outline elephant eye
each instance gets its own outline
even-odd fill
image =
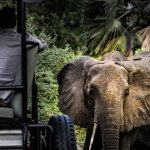
[[[129,94],[129,88],[127,88],[125,92],[125,96],[126,98]]]
[[[97,90],[95,85],[91,85],[89,91],[87,98],[88,105],[91,110],[93,111],[95,103],[95,98],[97,94]]]
[[[91,99],[94,99],[97,93],[97,89],[95,85],[91,85],[90,88],[89,95]]]

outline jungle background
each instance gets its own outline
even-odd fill
[[[58,73],[67,62],[76,58],[82,55],[88,55],[100,59],[102,55],[111,51],[119,51],[128,56],[136,54],[144,50],[149,51],[150,49],[150,4],[149,0],[76,0],[44,0],[36,4],[27,5],[27,31],[47,43],[46,48],[40,51],[36,69],[36,78],[38,86],[39,114],[41,122],[47,122],[50,116],[61,113],[57,107],[58,101],[58,91],[57,93],[58,86],[56,78]],[[76,134],[78,143],[82,145],[84,143],[85,129],[82,129],[76,126]],[[1,8],[7,5],[12,5],[12,1],[7,0],[4,2],[0,0],[0,6]]]

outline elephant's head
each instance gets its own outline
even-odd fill
[[[119,142],[119,131],[126,131],[130,130],[135,127],[148,123],[146,115],[148,114],[147,109],[145,112],[144,108],[150,106],[146,103],[136,104],[137,108],[134,105],[136,97],[140,97],[138,94],[135,96],[132,92],[131,96],[129,92],[136,90],[140,92],[141,87],[136,86],[134,90],[134,81],[137,80],[138,82],[138,78],[134,79],[130,79],[131,75],[133,78],[134,74],[131,70],[136,70],[133,64],[131,66],[129,61],[122,63],[109,62],[98,61],[90,57],[84,56],[74,61],[69,63],[62,69],[58,75],[59,91],[60,96],[59,101],[59,107],[62,112],[72,117],[75,123],[76,124],[82,127],[86,127],[87,128],[94,123],[97,123],[101,130],[102,136],[103,145],[104,149],[109,150],[117,150]],[[141,117],[136,117],[145,114]],[[137,119],[142,119],[140,120],[134,120]],[[129,84],[132,83],[132,85]],[[150,112],[149,115],[150,118]]]
[[[104,61],[126,61],[129,59],[126,57],[121,53],[117,51],[112,51],[114,52],[111,52],[104,54],[101,60]]]

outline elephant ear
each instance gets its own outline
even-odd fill
[[[150,58],[141,58],[143,59],[123,62],[118,62],[118,64],[119,64],[125,68],[128,71],[129,75],[129,90],[124,101],[123,108],[125,109],[123,110],[124,116],[124,126],[123,131],[129,131],[133,129],[133,127],[137,127],[150,124],[150,65],[149,67],[150,62]]]
[[[97,60],[87,56],[83,56],[71,62],[64,66],[57,76],[57,80],[59,85],[59,107],[62,112],[67,115],[71,116],[74,121],[74,123],[81,126],[82,127],[86,127],[90,125],[93,118],[91,113],[86,106],[86,102],[85,100],[83,88],[85,80],[87,70],[93,65],[98,63],[98,61]]]

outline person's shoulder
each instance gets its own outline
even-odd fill
[[[1,28],[0,33],[17,33],[16,29],[14,28],[7,28],[6,29],[2,29]]]
[[[14,28],[10,28],[6,29],[2,29],[0,32],[0,36],[6,37],[4,36],[8,37],[19,38],[20,40],[21,34],[17,32]]]

